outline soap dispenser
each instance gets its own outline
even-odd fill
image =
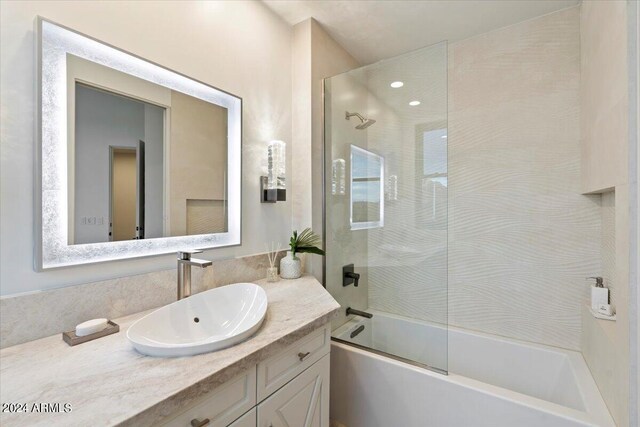
[[[591,307],[594,311],[598,311],[600,305],[604,304],[609,305],[609,289],[603,286],[603,277],[590,277],[587,279],[594,279],[596,284],[591,286]]]

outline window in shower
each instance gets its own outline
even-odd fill
[[[383,185],[384,179],[384,160],[381,156],[351,144],[351,206],[350,221],[351,229],[355,230],[382,227],[384,226],[384,200],[383,193],[384,189]]]

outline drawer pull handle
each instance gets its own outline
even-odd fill
[[[198,419],[192,419],[190,423],[192,427],[203,427],[209,425],[210,421],[208,418],[203,419],[202,421]]]
[[[300,361],[304,361],[305,358],[310,355],[310,352],[303,353],[301,352],[297,354]]]

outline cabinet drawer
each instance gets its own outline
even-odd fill
[[[258,405],[257,420],[257,427],[329,427],[329,404],[330,356],[326,355],[276,392]]]
[[[230,423],[229,427],[256,427],[257,419],[257,412],[256,408],[254,408],[242,416],[231,424]]]
[[[328,324],[300,339],[277,354],[258,364],[257,373],[257,398],[258,402],[262,401],[300,373],[319,360],[330,351],[330,328]]]
[[[178,427],[191,427],[191,421],[196,419],[202,421],[209,418],[209,424],[204,424],[208,427],[225,427],[256,405],[256,396],[255,392],[256,382],[256,371],[254,367],[233,378],[206,395],[196,403],[177,415],[173,415],[163,422],[163,426]]]

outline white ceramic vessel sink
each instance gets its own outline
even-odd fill
[[[189,356],[218,350],[240,343],[248,338],[259,329],[265,317],[267,308],[267,297],[263,288],[251,283],[237,283],[203,292],[165,306],[136,321],[127,331],[127,336],[136,350],[145,355],[163,357]]]

